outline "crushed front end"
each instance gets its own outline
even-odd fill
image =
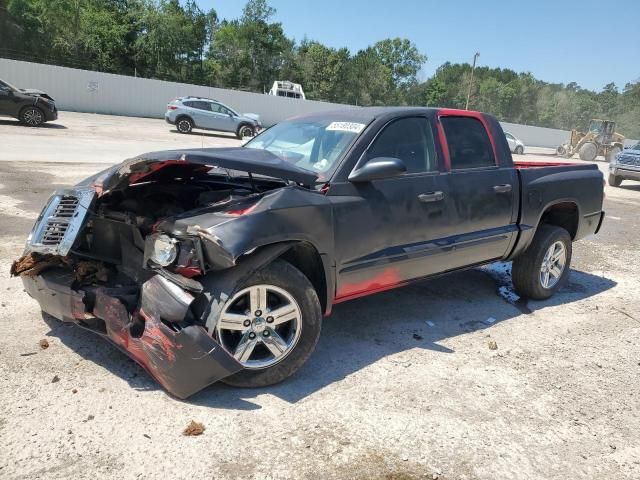
[[[78,187],[55,192],[41,213],[28,239],[25,254],[13,264],[11,274],[21,277],[28,294],[38,301],[43,311],[64,322],[70,322],[99,334],[108,339],[139,364],[169,392],[179,398],[185,398],[213,383],[239,371],[243,367],[213,339],[193,308],[194,301],[202,291],[202,284],[196,278],[215,265],[205,260],[200,238],[196,234],[178,232],[170,237],[156,230],[160,219],[179,212],[180,201],[190,203],[180,195],[201,195],[201,189],[181,186],[170,181],[155,186],[144,185],[99,195],[94,187]],[[217,268],[233,265],[232,261],[215,245],[207,247],[217,259]],[[167,255],[164,242],[169,242],[170,267],[162,264]],[[225,194],[208,194],[215,199]]]
[[[240,371],[243,367],[212,335],[222,307],[237,285],[259,268],[285,252],[297,240],[310,235],[319,239],[331,231],[326,199],[322,193],[307,187],[317,176],[291,165],[265,150],[231,149],[156,152],[132,159],[110,168],[80,183],[76,187],[55,192],[38,218],[28,239],[24,255],[13,264],[11,273],[22,278],[27,292],[38,301],[43,311],[60,320],[77,324],[107,338],[148,371],[164,388],[177,397],[185,398],[210,384]]]

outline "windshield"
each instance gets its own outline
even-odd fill
[[[640,142],[630,147],[630,149],[635,150],[636,150],[640,151]]]
[[[280,123],[265,131],[247,143],[245,148],[261,149],[266,150],[276,155],[283,160],[301,168],[317,173],[326,178],[334,171],[343,155],[366,125],[362,123],[335,121],[328,119],[299,119]]]
[[[7,86],[11,89],[15,91],[19,91],[19,89],[8,82],[3,80],[0,80],[0,84],[3,84]]]
[[[590,132],[599,133],[601,132],[602,128],[602,122],[596,121],[590,123],[589,130]]]

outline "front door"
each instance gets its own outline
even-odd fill
[[[221,131],[235,131],[235,123],[231,112],[224,106],[214,102],[210,104],[211,106],[211,121],[215,126],[211,128]]]
[[[448,175],[439,170],[436,160],[432,129],[427,117],[407,117],[393,121],[384,127],[365,154],[367,159],[382,157],[398,158],[405,163],[408,172],[396,177],[346,185],[347,193],[331,198],[334,204],[337,281],[336,301],[340,301],[393,287],[414,279],[446,269],[447,248],[440,240],[451,235]]]

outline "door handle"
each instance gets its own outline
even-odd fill
[[[426,203],[442,201],[443,200],[445,196],[443,192],[441,191],[438,191],[434,192],[425,193],[418,195],[418,200],[421,202]]]
[[[498,185],[494,186],[493,187],[494,192],[499,193],[508,193],[512,191],[512,185],[510,184],[506,184],[502,185]]]

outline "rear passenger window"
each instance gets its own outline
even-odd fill
[[[368,152],[368,158],[387,157],[397,158],[403,161],[407,168],[407,173],[418,173],[436,171],[434,142],[431,128],[427,118],[414,117],[396,120],[386,126],[373,143]]]
[[[203,110],[210,111],[210,104],[209,102],[199,101],[190,101],[188,102],[184,102],[184,106],[185,105],[189,107],[198,109]]]
[[[480,121],[474,118],[464,117],[447,116],[440,118],[446,137],[451,163],[451,169],[463,169],[487,167],[496,165],[491,142],[483,125]]]

